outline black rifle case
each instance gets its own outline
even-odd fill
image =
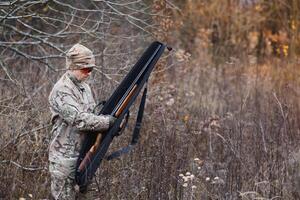
[[[130,95],[131,97],[125,107],[117,117],[115,123],[103,136],[100,144],[91,158],[88,159],[89,161],[82,170],[79,170],[79,165],[84,159],[90,149],[94,144],[97,138],[97,134],[88,134],[83,143],[77,163],[76,174],[76,181],[79,186],[86,186],[90,181],[93,177],[95,173],[106,153],[113,139],[118,133],[120,126],[121,122],[131,106],[134,102],[148,79],[155,65],[162,54],[166,46],[161,43],[156,41],[151,44],[131,70],[125,77],[117,88],[108,100],[106,101],[98,115],[102,114],[105,115],[111,115],[116,117],[116,113],[120,106],[124,101],[129,94],[134,88],[134,93]]]

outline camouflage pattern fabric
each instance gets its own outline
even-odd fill
[[[55,199],[68,200],[74,200],[76,197],[76,193],[77,193],[75,189],[74,178],[72,174],[72,170],[67,167],[63,165],[52,162],[50,162],[49,167],[49,171],[51,175],[51,191],[52,197]]]
[[[50,173],[52,178],[51,188],[53,197],[59,196],[61,189],[66,194],[70,195],[70,200],[73,195],[73,190],[69,187],[74,184],[75,169],[76,163],[83,140],[86,134],[93,134],[97,132],[101,132],[107,130],[109,127],[109,117],[102,115],[98,116],[92,113],[95,103],[90,87],[84,82],[79,82],[71,72],[66,72],[58,82],[54,86],[49,96],[49,102],[52,115],[52,121],[53,127],[51,133],[51,142],[49,148]]]
[[[75,182],[74,175],[75,171],[63,165],[51,162],[50,162],[49,166],[49,170],[51,175],[51,193],[53,198],[57,200],[57,199],[62,200],[75,200],[73,199],[79,200],[88,199],[92,199],[92,196],[90,192],[82,193],[79,192],[79,188],[76,184]],[[69,173],[69,177],[65,175]]]

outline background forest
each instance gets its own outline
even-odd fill
[[[124,76],[131,68],[148,45],[156,39],[173,47],[173,51],[164,53],[151,77],[140,142],[131,153],[113,161],[104,161],[97,173],[96,181],[92,186],[91,191],[95,199],[272,199],[300,199],[300,57],[300,2],[296,0],[147,0],[10,0],[1,0],[0,8],[0,199],[50,199],[50,178],[48,172],[48,147],[51,129],[48,96],[54,84],[65,71],[65,52],[78,41],[95,51],[97,67],[89,81],[98,100],[107,99]],[[134,119],[132,118],[125,133],[114,140],[110,151],[126,145],[130,142]],[[132,110],[132,117],[136,111],[136,106]]]

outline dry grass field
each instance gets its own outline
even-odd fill
[[[174,47],[172,52],[166,52],[157,65],[148,84],[149,89],[140,141],[131,153],[111,161],[103,161],[90,190],[94,199],[154,199],[181,199],[185,200],[212,199],[300,199],[300,73],[299,4],[298,0],[262,1],[229,0],[225,1],[169,1],[165,0],[147,1],[79,1],[73,4],[69,1],[54,0],[50,1],[3,1],[0,5],[0,174],[0,199],[50,199],[50,179],[48,171],[48,149],[51,128],[48,95],[56,81],[64,72],[64,54],[74,43],[79,42],[94,50],[99,67],[89,81],[98,100],[107,99],[150,42],[157,39]],[[131,111],[132,116],[125,132],[113,141],[110,152],[130,143],[138,102]]]

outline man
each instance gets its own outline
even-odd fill
[[[51,193],[54,199],[74,199],[81,196],[75,184],[75,168],[82,142],[86,134],[95,134],[95,132],[103,132],[113,125],[115,118],[111,116],[107,115],[98,116],[92,113],[95,103],[90,87],[85,81],[90,75],[95,65],[95,59],[91,50],[80,44],[76,44],[67,52],[66,59],[66,65],[67,71],[54,86],[49,96],[50,109],[52,113],[52,121],[53,127],[51,132],[52,136],[49,148],[49,169],[51,177]]]

